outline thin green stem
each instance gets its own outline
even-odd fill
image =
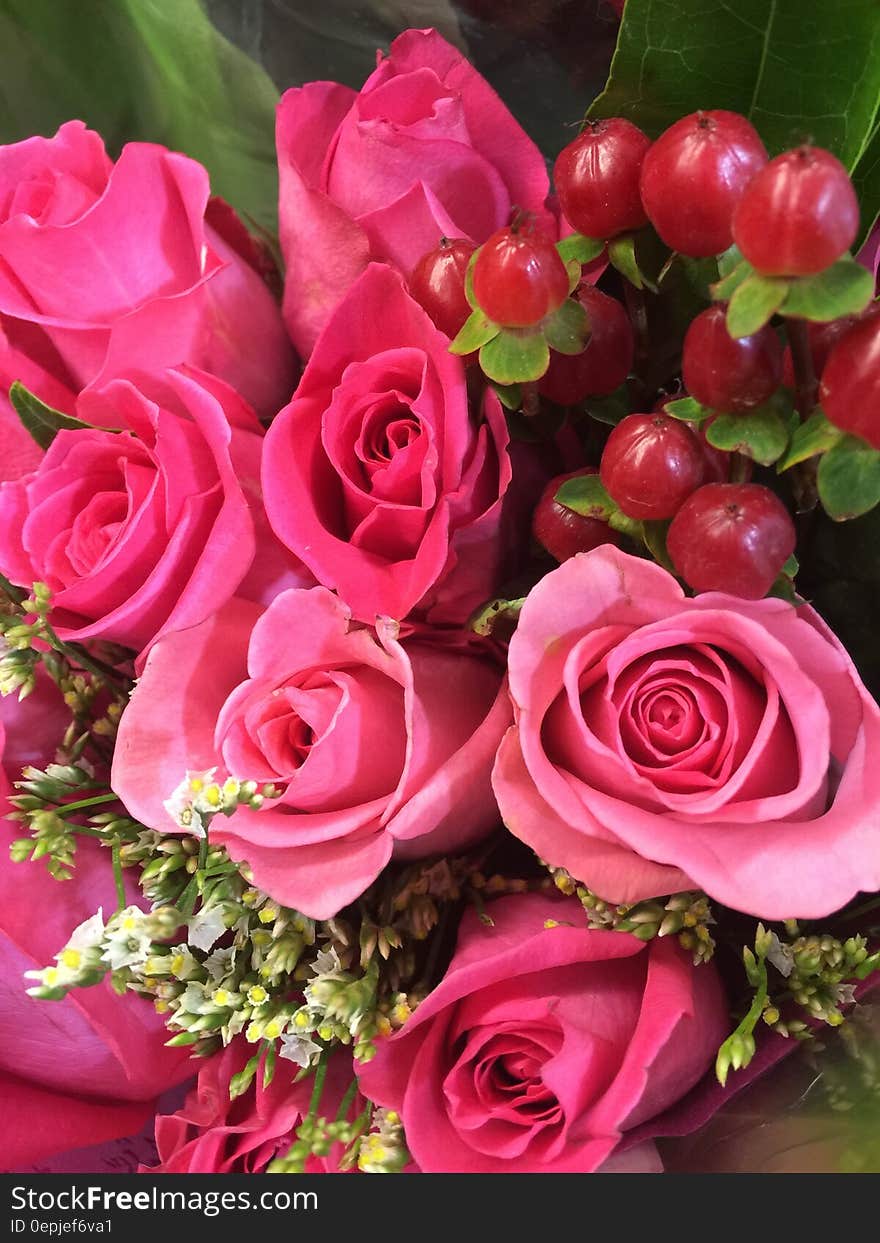
[[[315,1072],[314,1083],[309,1103],[307,1118],[314,1119],[317,1115],[326,1079],[331,1050],[327,1049],[322,1054]]]
[[[120,844],[117,840],[113,845],[112,850],[112,860],[114,879],[116,890],[118,906],[118,910],[122,910],[127,905],[120,849]]]
[[[57,809],[67,815],[74,811],[78,811],[82,809],[110,802],[118,802],[118,796],[113,793],[108,793],[96,796],[80,800],[76,802],[59,804]]]
[[[336,1121],[339,1122],[345,1121],[354,1098],[358,1090],[358,1083],[357,1079],[353,1079],[341,1101],[336,1116]]]
[[[105,662],[91,655],[78,645],[70,645],[61,640],[44,616],[42,620],[46,640],[52,648],[71,663],[76,664],[101,678],[115,683],[122,689],[127,691],[129,679]]]

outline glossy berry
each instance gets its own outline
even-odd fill
[[[571,479],[596,474],[595,468],[587,468],[560,475],[548,481],[533,515],[532,532],[536,540],[560,563],[581,552],[586,552],[604,543],[619,544],[620,537],[605,521],[581,515],[555,501],[555,494],[564,483]]]
[[[528,327],[538,323],[561,305],[567,296],[569,287],[568,273],[552,241],[528,224],[520,227],[513,226],[499,230],[481,247],[473,268],[473,287],[475,296],[481,308],[490,320],[505,327]]]
[[[733,221],[734,239],[746,259],[763,275],[805,276],[820,272],[842,256],[853,243],[859,227],[859,206],[853,186],[842,164],[830,153],[819,148],[803,146],[776,157],[753,178],[737,206]]]
[[[474,245],[465,239],[451,239],[442,238],[437,247],[420,258],[409,280],[410,293],[424,308],[437,327],[451,339],[455,337],[471,314],[471,308],[465,295],[465,277],[469,261],[475,249]]]
[[[829,420],[842,430],[861,437],[876,449],[880,449],[880,307],[859,320],[832,348],[823,372],[820,393],[820,404]]]
[[[705,257],[721,253],[731,245],[734,208],[754,175],[767,163],[767,153],[755,129],[743,116],[729,111],[717,110],[696,113],[681,119],[664,132],[647,153],[642,168],[640,185],[642,201],[649,218],[664,242],[674,250],[691,257]]]
[[[561,152],[555,163],[554,176],[556,190],[563,213],[575,230],[592,238],[611,238],[622,232],[640,228],[648,222],[639,192],[639,179],[643,160],[651,140],[637,127],[622,117],[588,123],[580,135]]]
[[[610,394],[625,381],[633,364],[634,338],[629,318],[621,303],[590,285],[583,285],[576,295],[589,316],[590,337],[585,349],[578,355],[564,355],[552,350],[548,370],[539,382],[539,390],[542,395],[561,405],[574,405],[586,397]]]
[[[702,486],[682,505],[672,522],[667,536],[667,549],[677,572],[694,591],[722,591],[747,599],[760,599],[766,595],[795,549],[796,536],[793,522],[783,503],[768,488],[752,483],[718,483]]]
[[[685,423],[659,413],[627,415],[613,430],[604,449],[600,466],[601,481],[612,499],[624,514],[634,519],[650,520],[671,518],[690,494],[704,482],[707,469],[706,459],[697,437]]]
[[[777,334],[768,324],[753,335],[733,339],[727,331],[725,306],[714,305],[702,312],[692,321],[684,341],[682,367],[684,384],[691,395],[703,405],[720,412],[743,413],[765,402],[778,388],[782,378],[783,347]]]
[[[813,366],[814,373],[817,378],[821,377],[831,351],[836,342],[858,322],[858,316],[845,316],[827,323],[807,322],[806,326]],[[791,388],[795,388],[796,382],[790,347],[786,345],[783,358],[783,384]]]

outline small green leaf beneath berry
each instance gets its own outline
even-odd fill
[[[784,419],[772,408],[762,407],[743,415],[721,414],[710,424],[706,432],[706,438],[710,445],[727,452],[739,452],[764,465],[770,465],[784,453],[788,445],[789,433]]]
[[[873,274],[849,257],[845,257],[814,276],[791,280],[787,295],[780,308],[784,315],[820,322],[829,322],[843,316],[859,314],[873,298],[874,286]]]
[[[485,343],[480,350],[479,359],[481,368],[489,379],[503,385],[523,383],[538,379],[545,374],[549,365],[549,347],[542,332],[527,332],[512,330],[500,330],[493,338]]]
[[[786,561],[782,568],[782,573],[792,579],[795,578],[799,570],[799,561],[793,553]]]
[[[710,293],[713,301],[728,301],[742,284],[754,274],[754,269],[742,258],[738,265],[710,286]]]
[[[836,442],[820,459],[817,478],[819,497],[828,515],[835,521],[842,521],[860,516],[872,509],[880,502],[880,453],[858,437],[847,435]]]
[[[577,300],[568,297],[553,314],[544,321],[542,326],[546,341],[551,348],[565,355],[577,355],[583,351],[589,339],[590,333],[589,318],[585,309]]]
[[[597,421],[611,426],[615,426],[630,413],[632,409],[627,388],[625,384],[606,396],[591,396],[585,399],[584,406],[587,414]]]
[[[732,244],[728,249],[718,256],[716,260],[719,278],[724,279],[739,267],[744,260],[743,256],[736,244]]]
[[[503,407],[508,410],[515,411],[520,409],[522,402],[522,393],[519,385],[503,385],[490,381],[490,385],[496,394]]]
[[[467,355],[479,349],[498,334],[500,330],[499,326],[490,321],[481,310],[474,310],[449,346],[450,352],[459,355]]]
[[[730,298],[726,320],[728,331],[732,337],[737,338],[753,334],[766,324],[785,299],[790,284],[785,278],[767,277],[752,273],[735,289]]]
[[[663,412],[673,418],[692,423],[700,423],[713,415],[713,410],[703,406],[690,396],[665,403],[663,407]]]
[[[635,235],[630,233],[621,235],[608,242],[608,258],[613,267],[631,284],[637,289],[648,288],[656,293],[656,287],[644,274],[641,270],[635,252]]]
[[[670,525],[670,521],[643,521],[642,526],[642,533],[645,545],[657,563],[674,575],[675,569],[667,550],[667,536]]]
[[[581,265],[589,264],[602,253],[605,245],[605,240],[590,238],[578,233],[574,233],[558,242],[556,248],[566,266],[572,259]]]
[[[9,390],[9,399],[23,426],[40,448],[48,450],[59,430],[78,430],[89,429],[91,425],[76,418],[67,415],[49,406],[18,381],[14,381]]]
[[[617,510],[615,505],[602,484],[598,475],[581,475],[567,481],[561,485],[555,495],[555,500],[560,504],[584,516],[608,521]]]
[[[466,299],[470,306],[475,310],[479,310],[480,308],[473,289],[473,272],[475,264],[481,248],[478,247],[471,256],[465,272],[464,289]]]
[[[807,420],[794,431],[788,449],[778,462],[776,468],[779,473],[813,457],[826,452],[844,436],[843,432],[830,423],[822,411],[818,409],[811,414]]]

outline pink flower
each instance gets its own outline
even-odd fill
[[[509,651],[510,690],[517,720],[500,748],[492,781],[506,825],[550,863],[563,867],[612,902],[628,902],[697,886],[725,905],[768,919],[825,917],[860,891],[880,888],[880,841],[875,826],[880,791],[880,711],[862,684],[846,652],[812,609],[771,598],[753,602],[711,592],[688,600],[673,577],[655,565],[606,546],[569,561],[543,579],[528,597]]]
[[[489,778],[493,756],[511,715],[498,670],[480,658],[398,639],[395,624],[379,619],[378,632],[351,626],[348,609],[325,588],[285,591],[264,611],[236,599],[201,626],[163,638],[153,649],[120,724],[112,784],[130,811],[149,827],[173,832],[177,828],[163,805],[188,771],[218,768],[220,774],[280,785],[284,793],[258,811],[243,808],[212,823],[211,838],[251,865],[255,883],[279,901],[318,919],[329,918],[368,888],[392,856],[407,858],[464,850],[498,823]]]
[[[117,906],[108,852],[81,838],[72,880],[60,883],[48,875],[44,861],[12,863],[8,850],[14,831],[7,822],[0,844],[0,1091],[4,1106],[4,1124],[0,1138],[0,1169],[17,1169],[61,1152],[136,1133],[154,1110],[154,1099],[171,1085],[189,1078],[193,1070],[184,1051],[164,1048],[167,1032],[150,1003],[130,994],[121,998],[107,985],[97,985],[57,1003],[28,997],[24,971],[45,968],[67,941],[74,928],[102,906],[107,917]],[[49,763],[70,717],[52,683],[40,677],[35,693],[20,703],[13,695],[0,700],[0,823],[9,809],[7,799],[24,763]],[[137,901],[136,889],[130,885],[130,901]]]
[[[264,1088],[262,1066],[245,1094],[230,1100],[230,1082],[255,1052],[241,1036],[223,1050],[202,1063],[196,1084],[177,1113],[156,1117],[155,1135],[160,1165],[139,1172],[153,1174],[261,1174],[275,1157],[284,1155],[296,1139],[295,1130],[308,1112],[313,1078],[293,1082],[301,1067],[279,1057],[269,1086]],[[354,1078],[350,1055],[341,1049],[330,1058],[318,1115],[333,1121],[345,1092]],[[306,1173],[334,1172],[343,1151],[337,1144],[326,1159],[309,1158]],[[362,1102],[353,1101],[348,1116],[355,1117],[362,1107]]]
[[[469,413],[463,363],[448,352],[448,341],[407,293],[400,277],[386,266],[373,264],[358,279],[328,323],[289,406],[281,412],[268,432],[263,467],[263,486],[269,520],[278,537],[304,561],[322,584],[336,588],[359,620],[371,622],[378,613],[402,620],[415,608],[432,622],[460,621],[493,592],[505,551],[502,530],[502,500],[510,480],[507,427],[496,395],[487,390],[480,417]]]
[[[203,372],[182,368],[116,380],[80,396],[76,414],[94,427],[60,431],[34,473],[0,485],[0,569],[18,585],[46,582],[53,593],[52,621],[63,639],[105,638],[142,652],[161,632],[198,623],[236,592],[258,600],[273,594],[273,588],[310,581],[308,576],[274,540],[263,515],[258,487],[263,432],[252,410],[226,385]],[[119,433],[103,430],[107,425],[127,429]]]
[[[276,133],[280,179],[280,238],[286,266],[284,317],[296,347],[305,355],[310,351],[335,306],[371,259],[393,263],[406,277],[442,236],[467,238],[478,245],[509,221],[513,207],[532,212],[556,239],[557,223],[545,207],[549,186],[544,159],[492,89],[455,48],[433,30],[408,30],[393,41],[388,57],[378,54],[378,66],[359,93],[333,82],[315,82],[287,91],[279,104]]]
[[[51,139],[36,137],[0,149],[0,323],[6,338],[0,354],[0,372],[25,381],[42,373],[50,383],[34,385],[42,400],[60,402],[92,381],[140,368],[191,363],[232,383],[262,414],[273,415],[288,397],[294,384],[294,361],[277,306],[260,275],[225,237],[205,221],[209,192],[206,169],[190,159],[152,144],[128,143],[115,165],[107,157],[100,136],[71,120]],[[70,397],[61,407],[70,412]]]
[[[713,965],[695,966],[669,938],[646,943],[618,932],[587,930],[579,903],[556,896],[531,894],[500,899],[490,905],[493,926],[487,928],[472,909],[465,914],[454,956],[444,978],[397,1034],[379,1041],[376,1058],[358,1068],[360,1087],[366,1097],[401,1114],[408,1148],[423,1172],[530,1173],[592,1172],[609,1160],[622,1136],[681,1098],[707,1070],[726,1031],[727,1010]],[[656,1158],[644,1145],[614,1158],[604,1169],[657,1169]]]

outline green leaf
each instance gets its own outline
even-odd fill
[[[834,152],[849,169],[861,162],[867,139],[875,132],[880,94],[880,43],[876,0],[837,0],[833,3],[800,0],[627,0],[608,83],[588,114],[595,117],[624,116],[655,137],[679,117],[701,109],[728,109],[745,114],[755,125],[772,155],[808,139]]]
[[[880,502],[880,453],[858,437],[844,436],[821,457],[818,469],[818,491],[823,507],[833,520],[842,521],[865,514]]]
[[[566,264],[573,260],[582,265],[588,264],[602,253],[605,245],[605,240],[590,238],[578,233],[574,233],[556,244],[557,251]]]
[[[782,568],[782,573],[791,579],[795,578],[799,570],[799,561],[793,553],[786,561]]]
[[[637,543],[646,542],[643,522],[629,517],[620,510],[615,508],[608,520],[609,526],[614,530],[631,538]]]
[[[55,0],[5,0],[0,9],[0,141],[12,142],[38,134],[51,134],[63,122],[76,116],[101,133],[114,156],[127,140],[157,141],[201,161],[210,173],[212,190],[273,234],[277,232],[277,167],[274,142],[274,117],[280,94],[263,68],[218,33],[198,0],[90,0],[84,4],[59,3]]]
[[[743,415],[723,414],[717,416],[707,429],[706,438],[712,446],[728,452],[739,452],[766,466],[776,461],[786,449],[789,435],[786,423],[774,409],[767,407],[762,407]]]
[[[514,629],[526,597],[511,600],[500,598],[492,600],[478,610],[469,620],[467,628],[479,635],[487,637],[497,633],[505,633]]]
[[[542,327],[548,345],[553,349],[565,355],[578,355],[584,350],[590,335],[589,319],[586,311],[579,301],[568,297],[553,315],[544,321]]]
[[[713,300],[718,301],[728,301],[743,283],[754,274],[754,270],[750,264],[743,259],[739,264],[710,287],[710,293]]]
[[[591,396],[585,399],[584,406],[587,414],[592,418],[607,425],[615,426],[632,411],[626,383],[606,396]]]
[[[514,411],[519,410],[522,404],[522,393],[519,385],[503,385],[490,381],[490,385],[498,397],[503,407],[507,410]]]
[[[718,275],[720,279],[724,279],[740,266],[744,260],[741,251],[734,243],[727,250],[717,257],[717,263]]]
[[[642,525],[644,542],[655,561],[674,575],[676,571],[667,550],[667,536],[670,525],[670,521],[644,521]]]
[[[450,352],[459,355],[467,355],[479,349],[498,334],[501,330],[499,326],[488,319],[481,310],[476,309],[471,314],[449,347]]]
[[[637,289],[642,289],[646,287],[656,293],[656,287],[644,274],[641,270],[635,252],[635,235],[631,233],[621,235],[608,242],[608,259],[612,266]]]
[[[31,392],[20,381],[14,381],[9,390],[10,401],[25,429],[41,449],[47,450],[53,441],[58,431],[62,429],[73,430],[89,429],[90,425],[78,419],[58,411],[44,403],[41,399]]]
[[[785,279],[752,274],[736,288],[730,299],[726,321],[731,337],[738,338],[757,332],[771,318],[786,297],[788,283]]]
[[[823,412],[817,409],[807,420],[794,431],[787,451],[777,463],[776,468],[779,473],[828,450],[845,434],[829,422]]]
[[[880,209],[880,124],[878,124],[870,138],[865,144],[851,174],[861,209],[861,227],[854,249],[855,254],[864,243],[876,223]]]
[[[849,257],[845,257],[815,276],[791,280],[787,294],[779,309],[785,315],[820,322],[828,322],[843,316],[857,314],[865,308],[873,297],[874,287],[873,274]]]
[[[478,247],[472,254],[465,271],[464,290],[467,302],[476,311],[481,310],[473,289],[473,272],[475,264],[481,248]]]
[[[582,475],[564,482],[557,491],[554,499],[560,504],[583,516],[609,521],[617,511],[617,507],[611,499],[597,474]]]
[[[501,330],[479,350],[480,367],[489,379],[503,385],[523,383],[539,379],[546,371],[549,365],[549,348],[542,332],[518,332],[514,330]]]
[[[664,403],[663,412],[673,418],[698,424],[711,417],[715,413],[710,409],[703,406],[692,397],[686,397]]]

